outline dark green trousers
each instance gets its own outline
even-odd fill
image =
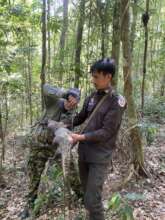
[[[50,148],[32,147],[30,150],[29,158],[28,160],[27,169],[29,180],[29,188],[27,196],[28,206],[31,208],[33,208],[35,200],[36,200],[38,192],[38,188],[39,186],[42,173],[45,168],[45,165],[49,158],[50,158],[54,157],[55,153],[55,149],[53,148],[54,147]],[[80,181],[78,175],[75,165],[73,162],[73,158],[72,158],[70,166],[70,174],[69,179],[71,187],[77,197],[80,198],[82,194],[80,185]],[[61,156],[58,157],[60,158],[55,158],[54,161],[62,170],[61,163]]]
[[[102,201],[102,191],[103,185],[107,172],[107,170],[108,164],[104,164],[88,163],[83,161],[79,161],[79,166],[80,178],[84,194],[84,204],[89,213],[89,219],[92,220],[104,220],[104,215]]]
[[[54,156],[55,152],[56,151],[52,148],[46,148],[34,147],[30,149],[29,160],[28,159],[27,169],[29,180],[29,191],[27,196],[28,204],[31,208],[33,208],[34,202],[37,197],[38,189],[40,183],[41,175],[45,167],[45,165],[49,158]]]

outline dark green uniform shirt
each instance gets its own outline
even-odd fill
[[[85,101],[82,109],[80,113],[74,118],[73,125],[76,126],[82,124],[90,115],[96,106],[104,95],[108,94],[104,101],[95,114],[83,132],[86,138],[85,141],[80,142],[78,151],[79,153],[79,159],[83,161],[95,163],[106,163],[109,161],[112,151],[115,147],[115,143],[117,138],[117,134],[120,127],[121,122],[123,113],[126,107],[126,103],[124,98],[120,95],[116,95],[110,88],[108,91],[97,91],[91,94]]]
[[[43,87],[44,100],[45,104],[45,110],[42,116],[35,124],[32,128],[30,133],[26,136],[25,140],[25,144],[26,146],[43,147],[51,147],[51,145],[40,141],[38,141],[37,135],[40,133],[42,137],[42,133],[43,135],[43,140],[45,139],[44,134],[44,132],[40,132],[41,129],[42,131],[42,127],[47,120],[52,119],[50,120],[60,121],[64,122],[64,123],[70,119],[70,122],[73,113],[73,109],[72,111],[66,111],[64,107],[64,100],[66,99],[68,91],[62,88],[60,88],[54,87],[48,84],[45,84]]]

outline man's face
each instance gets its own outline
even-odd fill
[[[64,106],[66,110],[71,110],[76,108],[78,104],[78,100],[74,97],[70,95],[69,94],[68,100],[65,100],[64,105]]]
[[[92,80],[91,80],[97,90],[102,89],[107,89],[109,87],[111,80],[112,77],[111,74],[108,74],[104,75],[103,72],[96,72],[92,73]]]

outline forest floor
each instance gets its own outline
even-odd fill
[[[133,208],[133,213],[135,220],[165,220],[165,125],[159,125],[159,130],[154,140],[151,145],[145,148],[145,155],[146,165],[149,169],[151,177],[149,178],[138,178],[135,176],[131,180],[119,193],[123,199],[129,198],[128,204]],[[6,151],[6,156],[4,166],[4,173],[5,185],[2,184],[0,187],[0,220],[8,220],[12,219],[19,220],[18,214],[21,212],[25,204],[24,197],[27,191],[26,165],[27,149],[22,149],[19,145],[14,147],[12,145],[13,141],[11,136],[8,141],[8,145]],[[120,171],[114,161],[114,171],[109,174],[105,184],[103,195],[104,199],[105,204],[112,195],[111,189],[114,185],[120,173]],[[56,208],[52,209],[48,209],[47,213],[43,214],[35,219],[42,220],[51,220],[58,219],[56,216]],[[106,219],[118,220],[120,218],[115,214],[110,212],[107,216],[111,216]],[[138,199],[136,195],[141,195]]]

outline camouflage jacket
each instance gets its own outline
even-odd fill
[[[51,133],[51,131],[47,129],[47,123],[49,119],[57,121],[61,121],[65,123],[68,121],[71,121],[72,116],[74,112],[73,110],[71,111],[66,111],[64,107],[64,100],[66,99],[68,90],[62,89],[64,88],[59,88],[48,85],[50,84],[45,84],[43,88],[45,106],[45,110],[42,116],[32,127],[30,131],[26,136],[24,145],[28,146],[28,147],[32,146],[45,147],[51,147],[51,143],[53,138],[53,133]]]

